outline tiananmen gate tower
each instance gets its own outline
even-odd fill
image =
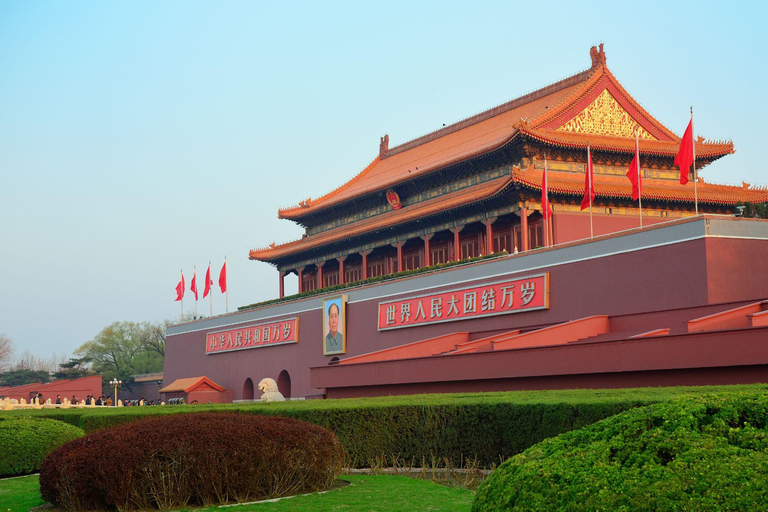
[[[679,185],[679,170],[673,163],[681,139],[644,110],[609,71],[602,46],[591,49],[592,66],[587,70],[412,141],[389,149],[387,135],[381,139],[379,154],[362,172],[326,195],[278,211],[278,217],[298,223],[307,230],[300,240],[250,251],[250,258],[275,265],[280,273],[280,290],[283,297],[283,276],[290,272],[299,276],[299,293],[397,272],[504,251],[511,253],[590,237],[589,212],[580,210],[588,143],[594,164],[594,234],[605,234],[639,226],[639,202],[631,200],[631,184],[625,175],[635,152],[635,134],[639,132],[643,188],[643,222],[649,224],[694,215],[694,184]],[[700,178],[697,187],[700,213],[734,213],[736,203],[768,201],[768,190],[709,184]],[[734,151],[733,142],[698,140],[696,144],[697,170]],[[542,174],[545,156],[548,161],[548,191],[553,214],[545,231],[541,203]]]
[[[741,218],[736,205],[768,202],[766,187],[718,185],[706,182],[697,172],[735,150],[732,142],[695,138],[695,175],[683,186],[675,160],[682,139],[645,110],[609,71],[602,45],[591,48],[589,69],[411,141],[390,148],[388,134],[380,139],[378,155],[364,169],[330,193],[278,211],[278,216],[306,229],[300,240],[250,250],[248,258],[275,266],[279,274],[279,299],[241,307],[234,313],[181,323],[168,328],[163,383],[167,389],[188,389],[178,383],[212,382],[209,401],[258,400],[255,383],[272,377],[285,398],[327,398],[434,392],[466,392],[529,389],[640,387],[768,382],[768,258],[754,255],[768,254],[768,220]],[[626,174],[638,146],[642,176],[642,205],[632,198],[632,186]],[[588,149],[594,168],[592,211],[582,209]],[[288,273],[298,276],[299,293],[286,298],[283,281]],[[542,203],[545,166],[547,195],[553,213],[545,219]]]

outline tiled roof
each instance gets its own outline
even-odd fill
[[[476,202],[490,197],[502,191],[513,179],[509,176],[504,176],[489,181],[402,208],[398,210],[393,210],[352,224],[341,226],[319,234],[276,246],[250,250],[249,259],[265,261],[273,261],[279,258],[376,230],[389,227],[437,213]]]
[[[553,130],[522,127],[519,135],[529,137],[554,146],[582,149],[586,149],[588,142],[591,149],[627,153],[635,153],[635,140],[630,138],[559,131]],[[668,141],[664,140],[640,140],[638,145],[641,155],[676,156],[679,149],[679,140]],[[717,142],[696,142],[696,155],[697,161],[704,158],[715,158],[734,153],[733,143],[729,141],[721,141]]]
[[[561,81],[432,133],[388,150],[383,148],[381,153],[359,174],[338,188],[318,198],[304,200],[297,206],[283,209],[278,212],[278,217],[296,220],[323,209],[375,191],[381,191],[430,172],[489,152],[510,142],[519,135],[530,137],[551,145],[583,149],[588,141],[593,148],[607,151],[634,152],[634,140],[630,137],[620,137],[580,133],[556,130],[581,112],[604,91],[608,91],[632,120],[656,139],[642,142],[640,152],[671,157],[677,153],[680,138],[654,118],[633,99],[606,67],[604,52],[593,49],[593,64],[591,68]],[[729,142],[716,143],[700,142],[696,146],[697,158],[715,158],[733,152],[733,144]]]
[[[768,189],[760,188],[755,189],[742,186],[721,185],[699,182],[697,186],[698,202],[721,205],[733,205],[739,202],[748,202],[759,203],[768,201]],[[686,185],[681,185],[676,181],[648,178],[642,180],[642,200],[652,200],[694,203],[694,185],[691,181]],[[549,171],[547,185],[550,193],[569,195],[584,196],[584,173]],[[631,182],[624,176],[606,175],[594,173],[596,197],[631,199]],[[542,171],[537,169],[515,169],[513,175],[515,182],[536,190],[541,190]]]
[[[159,390],[160,393],[179,392],[184,392],[186,393],[193,390],[202,384],[206,384],[218,391],[223,391],[226,389],[204,376],[200,377],[178,379],[167,386]]]
[[[509,103],[517,106],[490,117],[474,116],[480,120],[454,130],[452,126],[438,132],[432,137],[425,137],[421,144],[405,143],[410,148],[402,151],[397,147],[391,149],[387,158],[377,158],[359,174],[337,189],[316,199],[305,201],[304,205],[280,210],[278,214],[280,218],[297,219],[307,214],[375,190],[382,190],[427,173],[490,151],[508,142],[515,131],[514,125],[522,118],[533,118],[562,101],[579,88],[586,74],[574,75],[582,80],[571,83],[565,80],[561,87],[555,87],[539,97],[535,93]]]
[[[151,374],[134,375],[134,381],[138,383],[147,382],[151,382],[161,380],[163,379],[163,373],[155,373]]]

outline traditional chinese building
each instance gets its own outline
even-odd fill
[[[250,251],[250,258],[275,265],[280,273],[280,297],[284,295],[284,275],[294,273],[298,276],[299,292],[496,252],[510,253],[587,238],[591,235],[589,211],[581,211],[588,145],[592,156],[596,197],[592,211],[594,235],[598,235],[638,227],[640,218],[639,202],[631,200],[631,185],[625,174],[635,153],[635,137],[638,133],[643,179],[642,208],[643,223],[647,225],[698,213],[733,213],[737,202],[763,202],[768,200],[768,190],[710,184],[699,178],[696,184],[679,185],[679,170],[673,163],[681,139],[647,112],[622,86],[608,68],[602,45],[592,48],[590,69],[414,140],[389,148],[389,136],[382,137],[378,155],[361,173],[328,194],[279,211],[277,216],[301,224],[306,232],[300,240]],[[731,141],[710,141],[697,138],[695,167],[699,170],[735,150]],[[548,169],[548,190],[553,212],[545,228],[541,208],[542,171],[546,161]]]
[[[281,297],[286,273],[298,274],[299,292],[478,255],[502,253],[491,258],[329,290],[168,327],[163,383],[177,393],[203,375],[231,391],[233,400],[258,400],[254,383],[272,377],[285,398],[342,397],[409,393],[593,387],[597,388],[768,382],[768,259],[752,256],[768,252],[768,221],[733,217],[735,203],[768,201],[768,190],[710,184],[702,180],[682,186],[674,162],[680,139],[641,108],[607,69],[603,49],[591,49],[592,66],[584,72],[392,149],[382,137],[379,155],[361,173],[331,193],[278,213],[307,228],[301,240],[251,251],[249,257],[278,266]],[[643,229],[626,174],[638,134],[643,175]],[[589,212],[580,210],[588,144],[595,163],[594,237],[590,236]],[[699,140],[696,146],[697,169],[733,152],[733,143]],[[542,171],[546,161],[553,214],[545,227],[541,207]]]

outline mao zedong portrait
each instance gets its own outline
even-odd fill
[[[325,343],[326,353],[337,352],[342,351],[344,347],[343,340],[343,334],[339,330],[339,306],[335,303],[331,303],[327,310],[327,318],[328,332],[325,337]]]

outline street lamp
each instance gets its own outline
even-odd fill
[[[114,406],[117,407],[118,403],[118,397],[117,392],[118,394],[118,388],[122,386],[122,381],[117,379],[118,378],[114,378],[113,380],[108,383],[115,389],[115,395]]]

